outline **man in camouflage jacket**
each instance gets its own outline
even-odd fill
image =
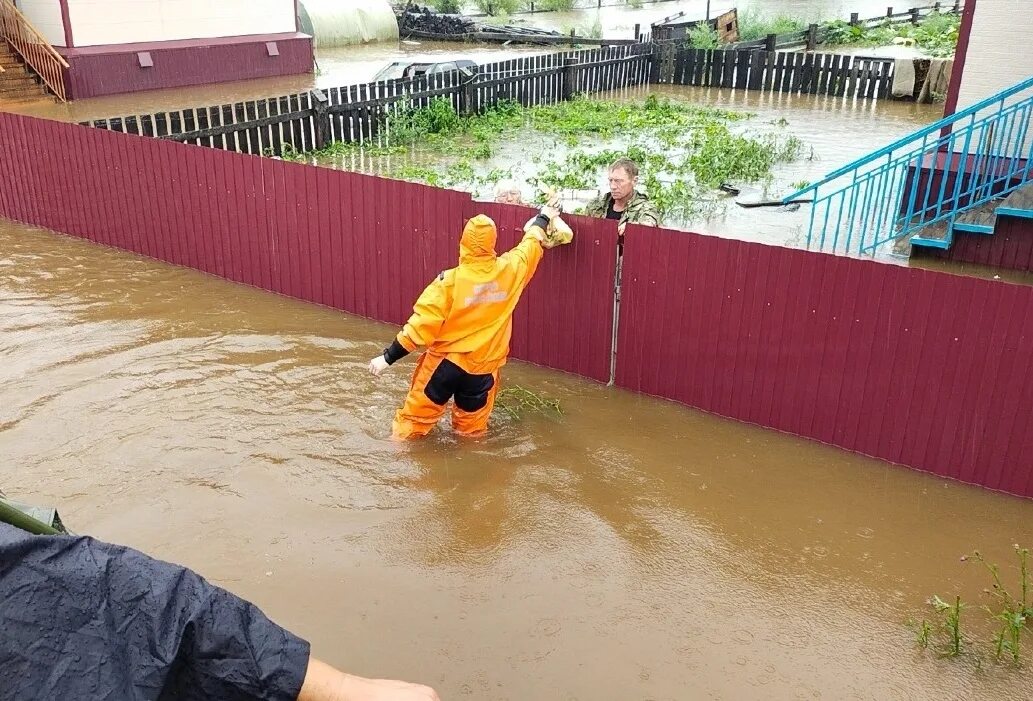
[[[639,169],[635,162],[625,157],[614,162],[608,170],[609,182],[609,192],[596,198],[586,206],[586,214],[590,216],[618,220],[618,232],[623,235],[626,223],[660,226],[660,215],[657,206],[644,194],[636,191]]]

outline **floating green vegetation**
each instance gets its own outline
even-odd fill
[[[641,168],[640,188],[654,200],[666,218],[681,221],[709,214],[726,202],[713,192],[722,182],[768,183],[775,164],[797,160],[804,147],[789,131],[785,120],[768,124],[748,135],[735,128],[753,118],[751,114],[650,97],[640,101],[618,102],[579,97],[566,102],[528,108],[506,100],[481,114],[465,117],[458,114],[449,100],[441,97],[422,107],[401,105],[387,118],[376,145],[336,144],[299,158],[319,162],[349,154],[378,157],[401,155],[409,159],[389,169],[391,176],[437,186],[474,190],[516,175],[540,192],[551,189],[581,191],[596,190],[606,166],[621,156],[634,159]],[[537,143],[540,147],[521,151],[515,162],[502,159],[500,149],[518,140]]]
[[[562,408],[557,400],[549,399],[538,393],[517,385],[500,390],[496,398],[494,412],[512,420],[519,420],[528,414],[536,414],[554,417],[562,416]]]

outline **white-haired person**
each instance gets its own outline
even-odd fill
[[[497,183],[494,190],[494,201],[497,203],[520,205],[526,204],[523,199],[523,194],[520,187],[515,181],[507,179]]]

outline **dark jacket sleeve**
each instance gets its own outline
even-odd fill
[[[309,644],[268,620],[257,607],[208,582],[188,569],[153,559],[131,549],[100,542],[88,537],[33,536],[0,522],[0,700],[62,699],[192,701],[201,699],[295,701],[303,682],[309,658]]]

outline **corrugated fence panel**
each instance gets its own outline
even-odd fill
[[[779,429],[901,464],[1025,496],[1033,495],[1033,371],[1028,370],[1033,352],[1033,288],[846,258],[642,227],[629,227],[624,260],[616,381],[619,386],[675,400],[714,413]]]
[[[443,269],[454,266],[469,194],[339,171],[1,113],[0,216],[80,236],[91,240],[382,321],[401,324],[409,315],[416,296]]]
[[[602,382],[608,381],[610,372],[610,352],[613,330],[613,294],[617,249],[617,235],[615,222],[570,215],[567,219],[576,233],[572,244],[545,251],[545,255],[515,314],[512,347],[513,357],[548,367],[573,373]],[[499,231],[497,250],[501,253],[515,246],[523,236],[523,226],[536,214],[534,209],[490,203],[472,202],[467,204],[466,218],[482,213],[489,216],[495,221]]]

